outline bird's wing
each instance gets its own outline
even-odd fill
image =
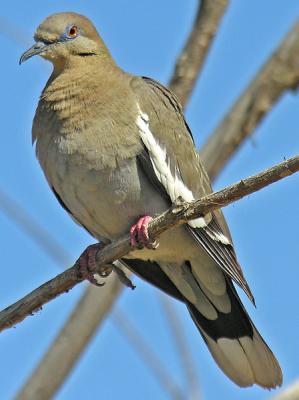
[[[152,79],[135,77],[131,81],[131,86],[138,100],[139,113],[137,122],[144,151],[138,155],[138,161],[151,182],[171,204],[180,196],[186,201],[198,199],[207,194],[211,193],[210,181],[198,157],[191,132],[184,118],[181,106],[173,93]],[[216,211],[189,222],[188,229],[200,246],[208,253],[221,269],[237,283],[254,303],[254,299],[237,260],[229,231],[221,211]]]

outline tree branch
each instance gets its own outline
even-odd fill
[[[223,120],[206,142],[201,151],[200,156],[206,168],[211,179],[215,177],[244,140],[251,134],[257,125],[265,115],[284,93],[288,90],[293,90],[297,88],[299,83],[299,20],[293,27],[278,48],[264,65],[261,70],[249,85],[227,114]]]
[[[176,62],[174,73],[169,85],[170,89],[176,93],[182,105],[185,106],[193,88],[198,75],[203,64],[206,56],[214,37],[221,19],[226,9],[229,0],[201,0],[192,30],[181,54]]]
[[[208,195],[199,200],[189,203],[183,202],[176,204],[171,208],[153,220],[150,224],[149,229],[149,233],[151,237],[156,238],[166,230],[177,225],[182,224],[214,210],[225,206],[241,198],[290,175],[299,170],[299,155],[276,165],[269,169],[254,176],[250,177],[219,191]],[[20,322],[29,315],[31,315],[45,304],[59,295],[69,290],[77,284],[83,281],[76,263],[75,265],[39,287],[19,301],[0,312],[0,331],[11,327]],[[113,242],[97,253],[97,272],[101,272],[101,267],[123,257],[132,250],[129,235],[125,235]]]

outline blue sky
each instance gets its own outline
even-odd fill
[[[141,2],[136,0],[84,1],[50,0],[23,2],[12,0],[1,5],[1,23],[4,28],[8,20],[19,29],[23,45],[0,31],[1,61],[0,65],[1,93],[0,102],[1,110],[0,187],[16,199],[70,254],[69,264],[64,266],[56,264],[0,210],[1,263],[0,306],[5,307],[70,265],[93,239],[71,221],[59,206],[48,188],[31,146],[31,124],[39,94],[51,70],[51,66],[37,57],[19,68],[18,63],[19,56],[32,42],[32,35],[37,25],[49,14],[60,11],[75,11],[90,17],[98,28],[116,60],[124,69],[133,73],[152,77],[166,83],[170,77],[175,59],[183,44],[192,23],[197,4],[196,0],[154,0]],[[225,209],[239,258],[257,302],[256,310],[242,297],[257,326],[279,359],[284,373],[284,386],[292,382],[299,374],[298,258],[298,191],[299,175],[284,180]],[[299,3],[294,1],[276,0],[231,1],[186,113],[198,146],[202,145],[210,133],[298,17]],[[55,398],[59,400],[92,399],[164,399],[168,397],[113,322],[108,318]],[[53,339],[82,292],[83,284],[48,305],[41,312],[0,335],[1,399],[11,399]],[[261,170],[299,152],[299,95],[295,92],[285,95],[225,168],[215,183],[215,188],[220,188]],[[137,289],[133,292],[126,290],[117,305],[126,312],[153,347],[177,382],[185,384],[169,332],[154,289],[137,279]],[[269,398],[269,392],[258,388],[240,389],[229,381],[219,370],[211,358],[184,307],[176,304],[197,368],[196,373],[205,399],[263,399]]]

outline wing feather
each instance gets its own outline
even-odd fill
[[[170,204],[180,195],[186,201],[190,201],[211,192],[210,182],[196,152],[192,135],[183,115],[182,109],[175,95],[157,82],[148,78],[134,78],[132,86],[136,93],[139,103],[140,118],[139,123],[141,139],[143,143],[143,150],[137,157],[140,165],[153,185]],[[254,298],[244,277],[236,256],[227,226],[221,212],[216,212],[190,222],[187,228],[199,245],[204,249],[223,271],[237,283],[245,292],[254,305]],[[170,131],[166,136],[164,130]]]
[[[201,228],[193,228],[189,226],[187,228],[196,240],[214,260],[224,272],[234,280],[244,291],[255,306],[254,298],[247,282],[242,272],[240,264],[238,263],[234,249],[231,243],[224,243],[220,240],[224,234],[218,224],[214,214],[207,227]],[[227,240],[226,236],[223,237]]]

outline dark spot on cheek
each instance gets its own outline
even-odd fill
[[[84,57],[94,56],[97,54],[93,53],[87,53],[81,52],[83,53],[78,53],[79,56]]]

